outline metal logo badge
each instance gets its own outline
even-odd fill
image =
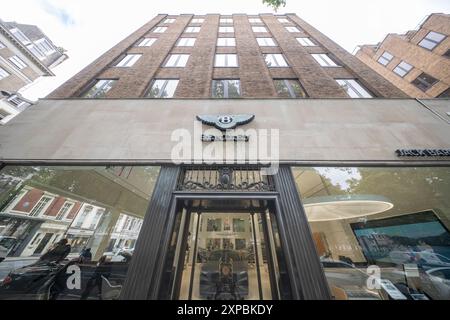
[[[227,131],[225,130],[233,129],[240,125],[243,125],[249,123],[254,119],[255,115],[245,114],[238,114],[234,115],[197,115],[196,119],[200,121],[204,124],[212,126],[222,131]]]

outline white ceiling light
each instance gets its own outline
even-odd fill
[[[394,205],[387,199],[381,196],[367,195],[351,195],[347,196],[328,196],[311,198],[304,200],[304,206],[306,213],[309,222],[330,221],[357,218],[372,215],[384,212],[391,209]]]

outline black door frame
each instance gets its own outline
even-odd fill
[[[170,240],[175,222],[178,201],[187,200],[221,200],[232,199],[265,200],[271,201],[275,204],[276,218],[291,285],[292,298],[296,300],[302,299],[309,300],[329,300],[331,296],[322,266],[317,253],[311,231],[297,189],[290,166],[282,165],[274,177],[276,192],[238,192],[234,191],[226,192],[195,192],[175,191],[181,170],[181,166],[165,166],[161,167],[160,173],[147,211],[134,254],[121,294],[120,299],[158,299],[158,295]]]

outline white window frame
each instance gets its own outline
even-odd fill
[[[190,26],[186,27],[186,28],[184,32],[189,33],[196,33],[200,32],[201,27],[195,26]]]
[[[338,84],[346,91],[350,98],[373,98],[373,96],[369,93],[367,89],[362,86],[356,79],[335,79]],[[347,86],[348,89],[344,88]]]
[[[30,211],[29,215],[32,216],[39,216],[44,212],[45,212],[54,199],[55,198],[49,195],[45,194],[41,196],[41,197],[35,205]]]
[[[50,55],[56,51],[55,47],[53,45],[49,40],[45,38],[42,38],[34,42],[39,49],[46,55]]]
[[[167,29],[168,28],[163,26],[160,26],[156,27],[153,31],[153,33],[164,33]]]
[[[293,33],[297,33],[301,32],[299,28],[298,30],[298,27],[294,26],[286,26],[285,29],[289,32]]]
[[[257,24],[262,23],[262,20],[259,18],[249,18],[249,23],[252,24]]]
[[[128,67],[132,67],[140,58],[143,55],[141,54],[127,54],[114,66],[124,68]]]
[[[28,50],[30,50],[33,54],[35,56],[40,60],[44,60],[46,58],[46,54],[41,51],[38,46],[32,43],[31,43],[27,45]]]
[[[274,39],[270,37],[257,37],[256,39],[259,46],[261,47],[265,46],[272,47],[278,46],[277,45]]]
[[[377,62],[384,66],[386,66],[391,62],[394,57],[392,54],[387,51],[384,51],[382,55],[381,54],[377,61]]]
[[[220,18],[219,21],[220,24],[233,24],[233,18]]]
[[[27,67],[28,66],[22,59],[15,55],[7,59],[14,65],[14,66],[20,70],[21,70]]]
[[[75,205],[76,204],[72,201],[65,201],[63,204],[55,217],[56,220],[67,220],[67,216]]]
[[[138,47],[149,47],[153,45],[157,40],[159,38],[155,38],[147,37],[145,38],[144,38],[138,43]]]
[[[238,55],[236,54],[215,54],[214,63],[214,67],[224,68],[231,67],[237,67],[239,66],[238,59]]]
[[[301,84],[299,80],[295,79],[274,79],[274,83],[276,81],[280,81],[284,84],[288,91],[290,98],[294,98],[294,99],[298,98],[292,85],[290,81],[296,81],[298,84],[300,88],[300,89],[305,95],[306,97],[306,93]]]
[[[431,51],[435,49],[438,45],[444,41],[447,37],[446,35],[433,31],[431,31],[427,33],[427,34],[418,44],[419,46],[423,48]],[[435,39],[435,37],[437,37],[440,39]],[[429,45],[430,47],[426,46]]]
[[[172,18],[166,18],[163,23],[167,24],[171,24],[175,22],[176,19]]]
[[[11,74],[9,73],[4,69],[1,67],[0,68],[0,80],[1,80],[9,76]]]
[[[193,38],[183,37],[181,39],[180,37],[176,44],[176,46],[193,47],[195,45],[196,39],[197,38]]]
[[[405,61],[402,60],[393,70],[394,73],[403,78],[411,71],[414,67]]]
[[[193,18],[191,21],[191,23],[196,23],[201,24],[203,23],[205,19],[203,18]]]
[[[234,33],[234,27],[232,26],[219,26],[219,28],[218,32],[221,33]]]
[[[252,31],[255,33],[266,33],[268,32],[266,27],[264,26],[252,26]]]
[[[296,38],[296,39],[302,46],[307,47],[318,46],[310,39],[312,38],[306,37],[298,37],[300,38]]]
[[[147,95],[148,98],[153,98],[157,99],[158,98],[173,98],[174,96],[179,83],[179,79],[154,79],[152,82],[151,86],[149,91],[151,91],[157,83],[162,83],[161,87],[156,97],[150,97]],[[175,86],[173,90],[174,91],[168,92],[172,94],[171,95],[166,97],[161,97],[162,94],[166,89],[169,84],[170,83],[175,83]]]
[[[288,67],[289,67],[289,64],[283,54],[265,54],[264,56],[267,67],[271,68]],[[272,66],[268,64],[271,62],[273,62]]]
[[[311,54],[312,57],[323,67],[341,67],[333,60],[332,60],[328,54],[320,53],[322,54]]]
[[[220,37],[218,38],[217,39],[217,43],[216,45],[220,47],[235,47],[236,45],[236,39],[233,37]]]
[[[14,36],[16,38],[23,44],[26,44],[24,45],[31,43],[30,39],[19,29],[17,28],[14,28],[10,29],[10,31]]]

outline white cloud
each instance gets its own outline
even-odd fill
[[[204,14],[209,13],[246,13],[251,14],[272,12],[271,9],[262,4],[262,0],[224,0],[220,1],[186,0],[143,1],[139,0],[115,1],[103,0],[17,0],[2,4],[1,18],[7,21],[11,20],[38,25],[57,45],[65,48],[70,58],[55,69],[56,76],[41,79],[24,91],[25,96],[32,99],[43,97],[83,68],[104,52],[147,22],[158,13],[169,13],[173,14],[188,13]],[[372,1],[350,0],[317,0],[313,1],[299,0],[287,0],[287,6],[278,13],[289,12],[295,13],[331,38],[350,52],[359,44],[376,43],[382,40],[387,33],[392,32],[400,33],[413,28],[428,14],[435,12],[450,12],[450,2],[446,0],[384,0]]]

